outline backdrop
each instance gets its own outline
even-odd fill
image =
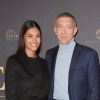
[[[100,59],[100,0],[7,0],[0,0],[0,100],[5,100],[5,92],[4,94],[5,89],[4,76],[5,71],[6,61],[8,57],[9,56],[16,52],[17,44],[18,37],[20,32],[20,28],[22,25],[24,21],[31,19],[37,21],[41,27],[43,35],[43,39],[42,48],[40,55],[42,57],[46,56],[45,55],[46,50],[56,45],[57,43],[53,30],[55,17],[59,14],[65,11],[71,12],[76,18],[77,19],[78,27],[78,31],[79,31],[77,35],[76,40],[77,41],[81,44],[89,46],[93,48],[98,52],[99,57]]]

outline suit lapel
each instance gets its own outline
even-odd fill
[[[79,59],[81,53],[81,49],[79,44],[76,43],[73,53],[71,62],[69,72],[69,80],[68,81],[70,86],[70,81],[74,71],[73,68],[74,70],[77,66],[79,62],[80,57]]]
[[[53,52],[51,56],[52,56],[51,59],[52,63],[51,61],[51,81],[52,79],[51,86],[49,96],[50,100],[53,98],[54,85],[54,77],[55,67],[56,59],[59,47],[58,45]]]
[[[52,60],[52,65],[51,72],[54,73],[56,60],[57,55],[59,47],[58,45],[55,49],[54,53],[53,51]]]
[[[69,72],[69,78],[70,80],[73,70],[75,67],[77,63],[78,58],[80,54],[80,48],[79,44],[76,43],[73,53],[71,62]]]

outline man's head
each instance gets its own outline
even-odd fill
[[[57,39],[58,39],[60,43],[64,44],[69,43],[72,38],[76,35],[77,31],[77,23],[75,17],[71,14],[67,12],[63,12],[65,13],[62,13],[56,17],[55,25],[54,29],[55,35],[56,33]]]

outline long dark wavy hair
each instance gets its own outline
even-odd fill
[[[30,20],[26,20],[28,21],[25,21],[22,27],[19,37],[18,44],[18,48],[16,53],[21,52],[25,52],[25,48],[24,37],[27,31],[31,28],[37,28],[38,29],[40,33],[40,38],[42,43],[42,34],[41,29],[39,25],[36,21]],[[36,53],[36,55],[38,55],[40,51],[41,47],[41,42],[40,45],[37,50]]]

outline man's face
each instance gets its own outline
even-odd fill
[[[54,30],[55,34],[56,34],[57,38],[59,41],[59,42],[64,44],[69,43],[72,38],[74,37],[77,32],[77,28],[74,21],[71,17],[58,17],[60,18],[56,19]]]

